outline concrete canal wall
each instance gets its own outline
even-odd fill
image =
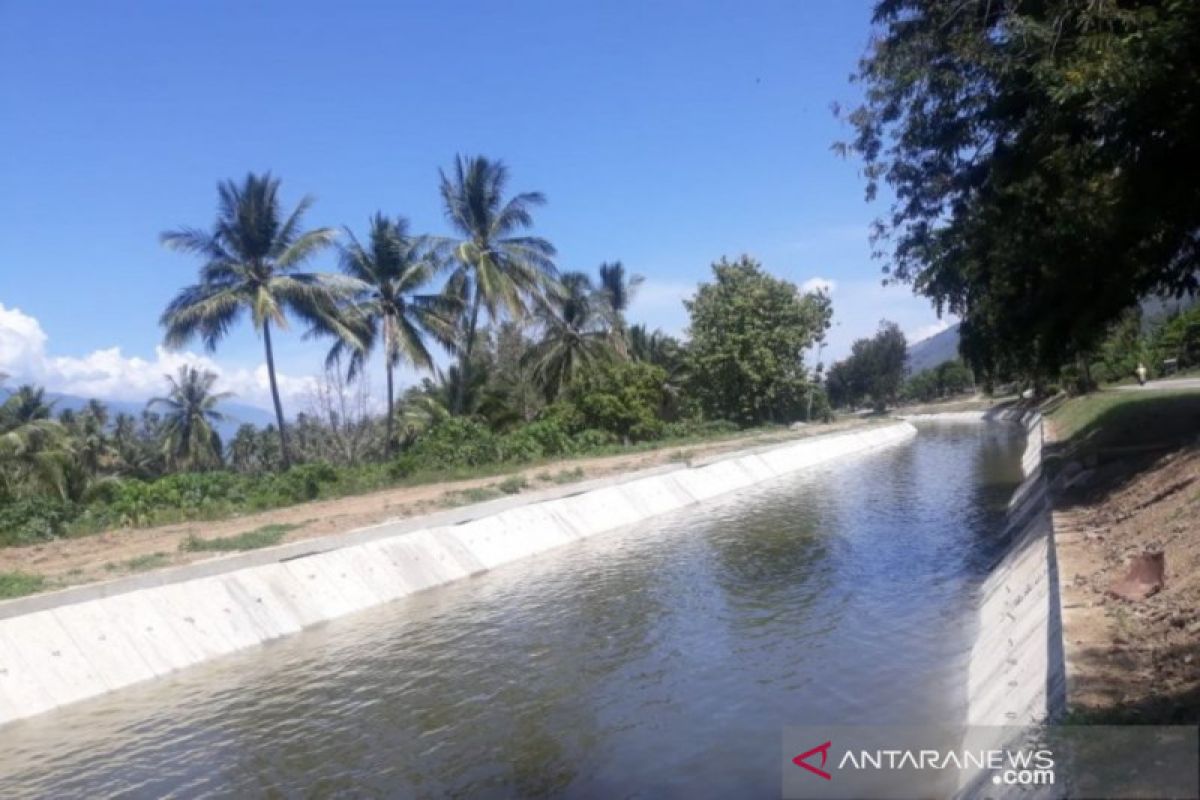
[[[961,745],[965,752],[1019,746],[1035,725],[1053,720],[1066,710],[1066,688],[1061,603],[1048,484],[1042,471],[1043,421],[1040,413],[1003,411],[910,416],[910,421],[957,422],[969,421],[1015,423],[1025,428],[1026,440],[1021,466],[1024,478],[1008,503],[1006,528],[1001,536],[1008,542],[980,588],[976,636],[968,660],[967,691],[967,728]],[[961,773],[956,798],[1059,797],[1061,787],[997,786],[990,770],[970,769]]]
[[[1001,538],[1009,542],[980,588],[977,633],[968,662],[968,725],[1022,727],[1052,718],[1066,707],[1060,596],[1048,486],[1042,472],[1043,422],[1040,413],[1002,410],[907,416],[910,421],[932,423],[946,422],[1015,423],[1024,427],[1026,438],[1021,464],[1023,480],[1008,503],[1007,524]]]
[[[1040,414],[1032,413],[1017,420],[1026,428],[1027,440],[1021,464],[1025,478],[1009,502],[1006,536],[1012,542],[981,587],[977,638],[971,652],[968,674],[968,724],[979,726],[1025,726],[1051,719],[1065,710],[1065,674],[1062,639],[1061,608],[1050,499],[1042,469],[1043,425]]]
[[[479,505],[109,582],[0,603],[0,725],[164,675],[425,589],[465,577],[585,537],[610,531],[840,457],[886,447],[915,437],[916,429],[906,421],[746,451],[694,466],[677,465]]]

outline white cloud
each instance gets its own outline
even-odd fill
[[[49,355],[46,347],[48,338],[37,319],[16,308],[8,309],[0,302],[0,371],[12,375],[13,381],[34,381],[53,391],[75,395],[113,400],[143,401],[166,392],[165,374],[173,374],[184,364],[213,371],[219,375],[218,390],[234,392],[238,401],[263,408],[271,408],[268,373],[265,364],[252,367],[223,367],[211,358],[188,351],[177,352],[158,346],[152,359],[124,355],[119,347],[99,349],[80,357]],[[281,396],[293,407],[295,400],[311,394],[314,384],[313,378],[277,374]]]
[[[651,329],[661,328],[668,333],[679,335],[687,325],[688,317],[682,302],[696,293],[697,282],[647,279],[639,287],[632,301],[628,317],[632,323],[642,323]]]
[[[831,295],[835,290],[838,283],[834,280],[817,276],[809,279],[803,282],[800,287],[802,293],[810,293],[819,291],[823,291]]]
[[[904,285],[882,285],[880,280],[856,279],[839,281],[833,303],[833,327],[827,334],[827,347],[823,353],[827,362],[844,358],[849,352],[854,340],[874,335],[881,320],[886,319],[897,323],[910,343],[929,336],[957,322],[951,314],[939,320],[929,300],[913,293],[911,287]]]
[[[653,279],[646,279],[637,289],[633,299],[632,306],[642,310],[657,310],[682,308],[682,301],[696,292],[697,286],[696,282],[678,281],[665,281]]]
[[[955,323],[947,318],[942,318],[932,323],[918,327],[911,331],[906,332],[906,337],[911,345],[929,338],[946,330]]]

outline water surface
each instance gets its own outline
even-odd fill
[[[181,796],[580,797],[779,797],[780,731],[785,725],[955,723],[965,716],[965,660],[973,625],[972,590],[995,551],[1005,503],[1019,479],[1020,437],[1010,426],[926,425],[914,441],[764,484],[749,491],[565,547],[368,611],[162,679],[5,727],[0,765],[4,796]]]

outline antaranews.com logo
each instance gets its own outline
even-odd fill
[[[1200,798],[1200,738],[1196,727],[1106,726],[972,727],[844,727],[784,729],[783,797],[788,798],[847,798],[988,797],[998,788],[1053,788],[1056,794],[1066,797],[1090,797],[1120,800],[1161,797]]]
[[[1050,749],[1001,749],[987,750],[924,749],[918,751],[903,749],[844,750],[836,766],[837,772],[872,770],[930,770],[941,771],[988,770],[993,772],[992,783],[1010,785],[1053,785],[1055,777],[1054,754]],[[825,771],[833,741],[827,741],[793,757],[792,763],[822,780],[832,780],[832,773]],[[811,762],[820,756],[819,766]]]

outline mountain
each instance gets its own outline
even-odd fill
[[[219,405],[219,410],[228,416],[228,420],[219,424],[217,428],[223,440],[228,441],[234,434],[241,424],[249,423],[261,428],[274,423],[274,415],[266,410],[242,404],[225,402]],[[52,401],[55,414],[65,409],[82,410],[90,398],[48,391],[45,394],[47,401]],[[100,398],[109,409],[112,417],[121,412],[139,416],[146,406],[143,402],[112,400]],[[7,397],[16,386],[10,385],[0,389],[0,401]]]
[[[937,366],[946,361],[958,358],[959,331],[959,324],[954,325],[939,333],[910,345],[908,349],[907,366],[909,374],[915,374]]]

